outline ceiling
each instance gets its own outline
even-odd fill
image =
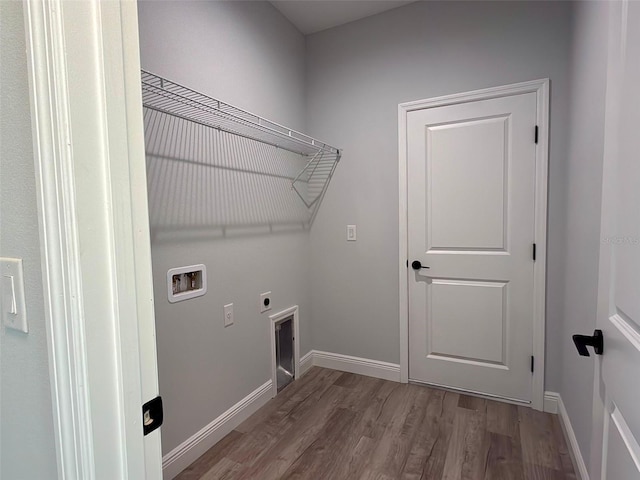
[[[411,3],[416,0],[284,0],[275,0],[270,2],[305,35],[317,32],[383,12],[395,8]]]

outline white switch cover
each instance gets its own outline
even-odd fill
[[[356,225],[347,225],[347,241],[356,241],[357,237]]]
[[[231,326],[234,322],[233,302],[224,306],[224,326],[226,327]]]
[[[28,333],[28,329],[24,289],[23,268],[22,259],[6,258],[0,258],[0,266],[2,297],[2,319],[3,323],[7,328],[16,330],[24,333]]]

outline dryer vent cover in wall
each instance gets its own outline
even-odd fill
[[[294,324],[293,315],[282,320],[274,325],[275,333],[276,366],[276,374],[277,392],[281,390],[294,380],[296,376],[295,366],[294,341]]]
[[[142,90],[151,224],[152,228],[183,229],[187,228],[301,224],[306,227],[311,224],[341,155],[340,150],[316,139],[146,71],[142,71]]]

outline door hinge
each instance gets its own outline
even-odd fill
[[[538,144],[539,128],[536,124],[535,129],[534,136],[534,140],[535,144]]]
[[[163,408],[161,396],[158,396],[143,405],[142,409],[143,419],[143,434],[147,435],[161,426],[163,422]]]
[[[533,243],[532,250],[532,255],[533,261],[536,261],[536,243]]]
[[[531,373],[534,373],[535,358],[532,354],[530,361],[531,361],[530,366]]]

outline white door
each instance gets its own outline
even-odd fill
[[[610,30],[609,69],[607,93],[603,195],[603,214],[597,328],[603,331],[603,355],[598,357],[594,390],[595,417],[592,451],[592,479],[625,480],[640,479],[640,408],[638,402],[640,398],[640,139],[638,132],[640,120],[640,2],[621,3],[613,1],[610,5]]]
[[[534,296],[534,241],[537,93],[530,92],[411,111],[407,113],[408,242],[409,264],[418,260],[424,267],[409,271],[409,380],[529,402],[532,395],[532,375]]]

